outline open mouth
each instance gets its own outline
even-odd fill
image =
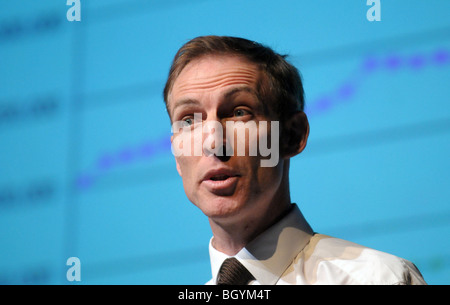
[[[222,181],[226,180],[232,176],[229,175],[218,175],[210,177],[210,180],[215,181]]]
[[[216,195],[224,196],[228,196],[233,194],[239,180],[240,175],[238,173],[228,169],[220,168],[222,169],[217,169],[211,170],[205,175],[202,181],[202,185],[205,186],[208,191]]]
[[[204,176],[202,180],[211,181],[223,181],[228,179],[231,178],[239,176],[237,172],[235,172],[230,169],[222,168],[218,168],[220,169],[214,169],[207,172]]]

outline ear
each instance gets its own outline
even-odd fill
[[[175,157],[176,164],[176,168],[180,176],[182,176],[182,174],[179,163],[178,162],[177,157]],[[170,141],[171,139],[171,145],[173,141],[173,136],[172,134]]]
[[[306,146],[309,133],[309,123],[306,114],[302,111],[298,111],[291,115],[288,119],[283,125],[280,146],[283,158],[291,158],[298,154],[302,152]]]

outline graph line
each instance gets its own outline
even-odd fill
[[[322,94],[317,98],[313,100],[310,106],[307,104],[306,112],[310,117],[330,110],[338,105],[346,102],[354,97],[360,87],[376,72],[384,72],[392,73],[402,69],[405,70],[419,71],[428,66],[434,67],[438,67],[446,65],[450,62],[450,53],[448,49],[440,48],[429,54],[415,54],[408,56],[404,56],[393,54],[379,58],[370,56],[365,58],[353,75],[343,82],[334,90],[328,93]]]

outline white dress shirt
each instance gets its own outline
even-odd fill
[[[244,265],[255,278],[250,285],[275,285],[320,284],[324,285],[333,284],[341,285],[346,284],[360,285],[369,284],[389,285],[394,284],[426,284],[417,268],[410,261],[347,241],[320,234],[315,234],[304,218],[297,205],[293,204],[291,211],[282,219],[260,235],[234,256]],[[215,284],[219,269],[224,260],[229,257],[214,248],[211,239],[209,247],[212,275],[212,279],[205,284]]]

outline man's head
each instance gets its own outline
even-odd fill
[[[258,95],[262,102],[279,116],[280,120],[286,119],[294,112],[304,110],[304,94],[303,87],[300,75],[297,69],[287,61],[285,56],[276,53],[270,48],[256,42],[241,38],[224,36],[202,36],[191,40],[181,47],[175,55],[164,90],[164,100],[170,116],[170,95],[174,82],[185,67],[194,60],[207,55],[217,55],[238,56],[246,59],[256,65],[261,73],[258,80]]]
[[[173,134],[172,141],[182,138],[194,142],[200,139],[202,143],[213,133],[213,129],[200,129],[200,137],[195,140],[196,130],[205,124],[213,122],[223,127],[224,132],[219,151],[237,147],[239,126],[255,126],[256,139],[273,139],[274,134],[279,140],[281,157],[275,166],[261,167],[261,160],[267,158],[260,153],[253,155],[249,154],[250,147],[255,144],[250,137],[251,130],[244,130],[244,137],[247,153],[243,155],[217,154],[217,149],[212,153],[203,148],[200,154],[182,155],[176,157],[177,169],[183,180],[183,184],[188,198],[204,212],[213,222],[232,223],[242,220],[256,222],[275,214],[277,209],[286,208],[286,203],[290,203],[288,178],[289,158],[301,152],[305,146],[309,130],[308,122],[303,111],[303,89],[299,72],[282,57],[265,46],[240,38],[211,36],[195,38],[185,44],[175,56],[164,91],[164,97],[167,109],[172,122],[182,122],[184,127]],[[244,122],[231,132],[232,139],[225,135],[227,123]],[[272,121],[280,121],[279,130],[272,130]],[[274,141],[268,140],[268,146]]]

